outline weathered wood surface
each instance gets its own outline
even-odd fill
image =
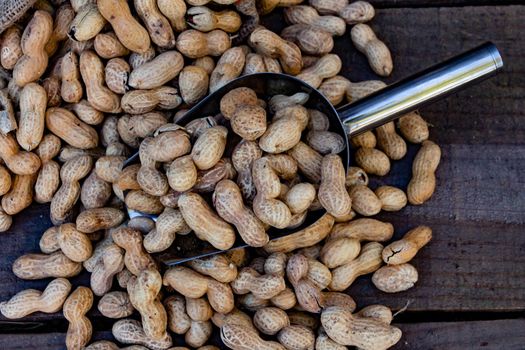
[[[504,5],[523,4],[523,2],[519,0],[423,0],[368,0],[377,8],[406,8],[435,7],[467,6],[481,6],[496,5],[500,6]]]
[[[492,7],[425,8],[381,9],[372,25],[392,49],[395,62],[394,75],[386,81],[392,82],[487,40],[493,40],[502,52],[506,66],[502,74],[421,111],[425,118],[434,125],[430,136],[442,146],[443,156],[438,173],[438,189],[431,201],[420,207],[410,207],[398,213],[380,216],[394,223],[398,236],[417,224],[427,224],[434,229],[434,240],[413,260],[420,273],[420,280],[414,290],[389,296],[374,289],[367,278],[360,278],[349,290],[360,306],[380,302],[398,309],[410,301],[406,316],[412,311],[464,311],[468,312],[525,311],[525,188],[522,176],[525,172],[525,76],[524,72],[525,42],[522,35],[525,29],[525,6],[496,6]],[[501,349],[522,349],[524,344],[523,319],[479,322],[402,324],[405,335],[399,348],[408,349]],[[34,206],[16,217],[12,231],[0,235],[0,300],[5,300],[23,288],[43,288],[48,281],[20,281],[11,272],[11,263],[21,254],[38,251],[39,235],[50,225],[47,206]],[[0,349],[35,348],[54,349],[63,348],[63,335],[54,333],[33,335],[0,335]],[[337,39],[336,50],[344,61],[344,75],[355,81],[378,78],[371,72],[362,55],[348,46],[349,36]],[[390,176],[380,179],[372,179],[373,184],[384,183],[405,187],[409,180],[409,165],[418,148],[411,145],[407,158],[394,164]],[[25,321],[62,320],[61,314],[49,315],[36,314]],[[269,27],[280,28],[280,16],[270,16]],[[87,284],[87,275],[73,279],[74,283]],[[49,342],[49,347],[41,347]]]

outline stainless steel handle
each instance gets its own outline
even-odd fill
[[[495,45],[491,43],[486,43],[474,49],[434,66],[403,80],[391,85],[364,98],[338,109],[338,113],[349,135],[355,135],[374,128],[409,112],[429,104],[452,93],[491,76],[503,67],[503,62],[500,54]]]

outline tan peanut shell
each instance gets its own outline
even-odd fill
[[[103,28],[106,23],[106,21],[99,11],[96,3],[82,2],[77,3],[73,2],[72,4],[73,8],[77,14],[70,25],[69,32],[69,36],[77,42],[85,42],[95,37]]]
[[[113,92],[119,94],[125,94],[129,90],[128,83],[128,79],[130,71],[130,67],[126,61],[120,58],[111,58],[107,63],[104,71],[105,75],[105,81],[109,89]]]
[[[351,82],[349,87],[346,92],[346,96],[348,101],[354,102],[372,93],[382,89],[387,86],[383,81],[377,80],[367,80],[369,81],[355,82],[356,83]]]
[[[241,75],[245,64],[245,53],[242,47],[233,47],[225,51],[220,58],[210,76],[210,93],[215,91],[230,81]]]
[[[250,291],[256,298],[269,299],[277,295],[285,289],[285,282],[283,276],[269,275],[261,275],[251,268],[247,267],[242,269],[235,280],[231,284],[233,290],[235,294],[246,294]]]
[[[129,50],[125,47],[122,44],[117,37],[114,32],[109,32],[107,33],[101,33],[96,36],[94,40],[94,48],[96,52],[101,58],[110,59],[123,56],[129,54]]]
[[[407,114],[400,117],[398,122],[398,126],[401,133],[406,140],[413,143],[420,143],[428,139],[429,135],[429,130],[427,122],[420,116],[418,112],[412,112]]]
[[[92,125],[97,125],[101,123],[104,119],[104,114],[91,106],[87,100],[81,100],[80,102],[72,105],[68,106],[78,117],[82,121],[87,124]]]
[[[164,304],[168,317],[168,326],[171,331],[177,334],[184,334],[188,331],[191,326],[192,321],[189,317],[186,311],[186,302],[184,297],[180,295],[172,295],[164,300]]]
[[[336,224],[330,233],[329,240],[343,237],[356,239],[360,241],[373,241],[382,242],[390,240],[392,237],[394,232],[394,228],[392,224],[369,218],[360,218],[346,223]]]
[[[113,240],[117,245],[125,250],[124,262],[126,267],[133,275],[138,276],[142,271],[155,265],[155,263],[150,255],[144,251],[142,244],[142,235],[139,231],[124,227],[120,227],[112,232],[112,236]]]
[[[321,181],[318,193],[318,197],[320,202],[327,211],[329,213],[336,217],[344,216],[348,214],[352,208],[352,201],[345,187],[345,170],[341,158],[337,155],[330,154],[323,158],[321,170]]]
[[[337,154],[341,152],[346,146],[344,139],[338,134],[330,131],[312,130],[307,135],[307,144],[315,150],[321,154],[325,155],[330,153],[333,154]]]
[[[133,306],[141,314],[143,330],[147,337],[155,339],[165,338],[167,334],[166,332],[167,324],[167,313],[159,299],[158,295],[162,286],[162,278],[159,272],[154,268],[149,268],[141,271],[137,277],[131,279],[127,286],[130,301]]]
[[[396,133],[394,122],[390,122],[376,128],[378,147],[385,152],[388,157],[393,160],[398,160],[404,157],[406,153],[407,149],[406,143],[401,136]]]
[[[369,182],[368,176],[364,170],[358,167],[349,167],[347,171],[346,181],[345,183],[347,187],[350,187],[354,185],[368,185],[368,180]]]
[[[78,275],[82,269],[82,265],[72,261],[61,252],[56,252],[49,255],[41,254],[26,254],[17,259],[13,264],[13,273],[18,277],[22,279],[27,279],[31,280],[36,279],[41,279],[51,277],[62,277],[66,278]]]
[[[79,231],[87,233],[92,233],[96,231],[109,229],[118,226],[124,219],[124,213],[120,210],[115,208],[107,207],[103,207],[101,208],[94,208],[85,210],[78,215],[76,219],[76,226]]]
[[[259,141],[259,145],[264,152],[271,153],[281,153],[290,150],[300,142],[302,131],[306,128],[308,120],[308,113],[305,107],[298,105],[294,105],[280,110],[275,114],[272,122],[261,137]]]
[[[376,196],[378,197],[382,204],[382,210],[387,211],[397,211],[401,209],[406,206],[407,202],[407,197],[405,193],[401,189],[391,186],[379,186],[375,191]]]
[[[389,50],[385,44],[377,38],[370,26],[360,23],[352,27],[351,36],[352,41],[357,49],[367,56],[368,62],[375,73],[381,76],[389,76],[393,69],[393,65],[391,55]]]
[[[308,327],[301,325],[291,325],[284,328],[278,333],[277,338],[281,344],[282,344],[288,349],[313,349],[315,342],[315,336],[313,330]]]
[[[80,82],[79,63],[77,55],[73,52],[68,52],[61,60],[61,78],[62,82],[61,89],[61,95],[62,99],[66,102],[73,103],[77,103],[82,99],[83,91],[82,86]]]
[[[86,209],[99,208],[103,207],[108,201],[112,195],[112,191],[111,184],[107,182],[102,179],[97,175],[94,169],[86,179],[82,185],[80,199],[83,205]],[[36,186],[35,191],[36,193]]]
[[[309,24],[315,26],[332,34],[333,35],[340,36],[344,34],[346,30],[346,24],[344,20],[335,16],[320,16],[313,6],[300,5],[286,8],[284,12],[285,18],[289,23],[298,24]]]
[[[12,26],[7,28],[2,35],[2,38],[0,46],[0,63],[3,68],[10,70],[14,68],[16,63],[23,54],[21,46],[21,38],[22,34],[20,29],[16,26]]]
[[[33,187],[37,178],[36,173],[32,175],[15,175],[10,191],[3,196],[1,201],[3,213],[4,212],[9,215],[13,215],[20,212],[31,204],[33,195]]]
[[[215,255],[210,257],[191,260],[188,264],[192,269],[202,274],[207,275],[211,277],[220,282],[228,283],[234,280],[237,276],[237,266],[233,263],[227,257],[223,255]]]
[[[171,347],[173,343],[171,336],[167,333],[163,338],[156,339],[146,336],[140,322],[132,319],[124,319],[116,322],[112,328],[112,333],[116,340],[124,344],[138,344],[152,350],[165,350]]]
[[[376,349],[388,349],[399,341],[401,337],[401,330],[374,319],[352,315],[351,312],[340,307],[331,307],[324,310],[321,316],[321,322],[326,333],[339,344],[356,346],[360,348],[369,350]]]
[[[355,1],[350,4],[345,6],[338,12],[340,17],[344,19],[346,23],[350,25],[360,23],[364,23],[370,21],[374,17],[375,13],[374,7],[370,3],[366,1]]]
[[[371,273],[379,269],[382,263],[381,254],[383,247],[380,243],[372,242],[364,245],[361,250],[360,255],[354,260],[333,270],[332,273],[332,281],[329,288],[334,291],[342,291],[348,288],[355,280],[359,276]]]
[[[295,24],[284,29],[281,33],[281,37],[286,40],[293,42],[301,49],[302,53],[310,55],[323,55],[332,51],[334,43],[331,33],[320,29],[317,27],[304,24]]]
[[[355,158],[356,162],[366,173],[375,175],[382,176],[386,175],[390,170],[390,161],[388,157],[381,151],[375,148],[361,147],[355,153]]]
[[[128,208],[136,210],[143,213],[150,214],[159,214],[163,211],[164,207],[160,201],[159,198],[148,194],[143,191],[139,190],[132,190],[127,193],[125,197],[125,203]]]
[[[51,281],[42,292],[38,290],[32,289],[23,290],[15,295],[9,300],[0,303],[0,312],[5,317],[9,319],[17,319],[22,318],[30,314],[35,312],[54,313],[59,311],[64,303],[71,289],[71,283],[66,279],[62,278],[58,278]]]
[[[157,5],[161,13],[169,20],[172,27],[176,32],[180,32],[186,29],[186,25],[185,16],[187,8],[186,3],[182,0],[158,0]]]
[[[375,215],[381,211],[382,206],[382,202],[377,196],[371,189],[364,185],[354,185],[350,187],[348,192],[352,202],[352,209],[358,213],[364,216],[371,216]]]
[[[50,14],[44,11],[37,10],[23,32],[21,40],[21,48],[24,55],[18,59],[13,69],[13,80],[18,86],[22,87],[31,82],[38,80],[44,72],[48,64],[48,56],[44,49],[46,44],[50,38],[53,30],[53,20]]]
[[[156,0],[134,0],[134,6],[138,15],[142,20],[148,32],[152,42],[161,48],[167,49],[175,47],[175,35],[168,20],[158,9]]]
[[[89,288],[81,286],[71,293],[64,303],[63,308],[64,317],[69,321],[69,324],[66,336],[66,345],[68,349],[83,349],[88,343],[92,335],[92,325],[89,319],[84,315],[91,309],[93,302],[93,293]]]
[[[436,182],[435,172],[439,164],[441,156],[441,151],[439,146],[433,142],[428,140],[423,142],[421,147],[416,156],[412,165],[412,177],[407,188],[407,197],[409,202],[414,205],[419,205],[430,199],[435,190]]]
[[[225,345],[234,350],[249,349],[272,350],[284,350],[285,347],[276,342],[270,341],[266,341],[261,338],[260,337],[255,329],[241,325],[231,324],[225,324],[221,329],[221,339]]]
[[[193,66],[188,66],[184,67],[180,73],[178,83],[179,81],[179,87],[182,99],[188,104],[193,105],[206,95],[208,91],[209,83],[209,77],[207,71],[203,68],[195,65]]]
[[[176,77],[182,69],[184,64],[182,55],[174,50],[164,52],[154,58],[150,61],[132,70],[128,81],[128,85],[136,89],[151,89],[159,87]]]
[[[70,145],[77,148],[83,149],[87,149],[95,147],[98,145],[98,136],[96,132],[93,128],[79,120],[72,112],[62,108],[54,108],[56,107],[47,109],[45,119],[47,128],[54,134]]]
[[[208,33],[203,33],[194,29],[190,29],[182,32],[177,38],[176,46],[179,52],[189,58],[198,58],[206,56],[221,56],[225,51],[231,47],[230,39],[227,33],[221,30],[214,30]]]
[[[230,225],[215,214],[207,204],[202,197],[194,193],[184,193],[179,199],[178,204],[185,221],[200,239],[208,241],[216,248],[225,250],[231,247],[235,240],[235,233]]]
[[[395,241],[386,246],[382,253],[383,261],[390,265],[396,265],[406,263],[410,261],[416,255],[418,251],[430,241],[432,237],[432,230],[427,226],[419,226],[406,233],[404,237],[401,240]]]
[[[314,87],[314,88],[318,88],[321,84],[323,80],[329,78],[333,77],[338,74],[342,66],[342,62],[338,55],[332,54],[327,54],[319,59],[315,64],[301,71],[297,76],[297,78]]]
[[[150,38],[146,29],[131,15],[128,2],[124,0],[101,0],[97,2],[97,6],[100,13],[111,25],[121,43],[130,50],[139,53],[144,53],[150,48]]]
[[[202,133],[194,144],[192,149],[191,154],[193,160],[198,169],[205,170],[212,168],[221,158],[225,150],[228,131],[224,126],[213,126]]]
[[[264,248],[268,253],[281,252],[290,252],[296,249],[312,246],[312,245],[316,244],[325,238],[329,233],[335,222],[334,218],[329,214],[325,214],[317,221],[304,229],[281,238],[270,241]]]
[[[299,170],[305,175],[307,179],[314,183],[319,183],[321,180],[321,165],[323,160],[323,156],[306,144],[300,141],[290,150],[288,152],[289,155],[296,160]]]
[[[391,309],[383,305],[374,304],[363,308],[356,313],[357,316],[363,317],[367,317],[379,320],[386,324],[391,324],[393,317]]]
[[[325,243],[321,251],[320,256],[321,261],[329,268],[332,269],[350,262],[356,258],[359,254],[361,250],[361,245],[358,239],[342,237],[340,238],[332,239]]]
[[[377,140],[375,134],[371,131],[367,131],[365,132],[352,137],[350,140],[351,145],[356,148],[362,147],[365,148],[375,148],[377,143]]]
[[[30,151],[36,148],[42,139],[44,133],[45,119],[45,113],[47,105],[47,95],[43,87],[35,83],[28,83],[22,90],[20,94],[20,114],[18,122],[18,129],[16,133],[18,143],[25,151]]]
[[[220,29],[230,33],[238,31],[242,23],[241,18],[237,12],[229,10],[226,10],[218,12],[213,11],[206,7],[202,6],[198,6],[189,8],[186,15],[188,19],[187,21],[189,26],[203,32],[208,32],[215,29]]]
[[[276,307],[265,307],[267,308],[262,308],[256,311],[254,315],[253,321],[256,328],[260,331],[265,334],[272,335],[276,334],[282,329],[290,325],[290,321],[286,312]]]
[[[131,303],[127,292],[121,291],[112,291],[104,295],[100,300],[97,307],[101,314],[106,317],[114,319],[118,319],[127,317],[132,314],[134,309]]]
[[[71,260],[77,262],[82,262],[91,257],[93,250],[91,242],[85,233],[78,231],[74,224],[69,223],[61,225],[58,229],[57,240],[61,251]]]
[[[407,263],[402,263],[404,264],[383,266],[374,273],[372,277],[372,283],[380,290],[386,293],[395,293],[407,290],[414,286],[418,279],[418,272],[411,264]]]
[[[79,62],[80,72],[86,88],[87,99],[91,106],[100,111],[108,113],[117,113],[121,111],[119,96],[106,87],[104,80],[105,75],[104,71],[104,67],[102,62],[95,52],[88,50],[81,53]]]
[[[163,251],[169,248],[173,243],[177,233],[181,233],[188,227],[182,216],[181,212],[178,210],[170,208],[166,208],[163,212],[157,219],[154,229],[150,230],[148,234],[144,238],[143,246],[150,253]]]

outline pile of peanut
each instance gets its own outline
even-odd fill
[[[415,112],[351,139],[356,164],[346,172],[339,154],[345,148],[345,139],[330,130],[329,120],[322,112],[307,108],[308,94],[275,95],[265,100],[248,88],[231,89],[222,99],[216,115],[195,119],[184,125],[179,123],[185,112],[203,98],[241,75],[259,72],[280,72],[293,75],[320,90],[334,105],[357,100],[385,86],[381,80],[352,82],[339,74],[343,62],[333,51],[334,36],[348,36],[347,42],[365,55],[374,73],[388,77],[394,68],[389,50],[367,24],[376,12],[366,1],[323,0],[239,0],[206,0],[41,0],[18,22],[0,35],[0,232],[9,230],[13,216],[33,203],[49,203],[52,226],[41,235],[40,252],[23,255],[13,263],[13,274],[24,280],[53,278],[43,291],[27,289],[0,303],[0,312],[7,319],[20,319],[34,312],[62,313],[69,323],[66,339],[67,349],[115,350],[120,347],[109,341],[91,342],[93,330],[86,313],[95,306],[102,315],[115,320],[112,331],[115,340],[134,349],[173,350],[173,334],[182,335],[188,348],[217,349],[208,343],[215,327],[225,345],[233,349],[345,349],[347,345],[367,350],[388,349],[401,339],[401,330],[391,325],[393,314],[387,306],[371,305],[356,311],[356,303],[345,291],[359,276],[372,274],[372,283],[382,292],[393,293],[413,288],[419,273],[409,262],[432,238],[431,228],[424,226],[415,227],[393,243],[393,225],[370,217],[384,211],[399,211],[408,204],[421,205],[431,197],[436,187],[435,173],[441,156],[440,147],[430,141],[427,123]],[[176,244],[177,236],[191,233],[222,251],[232,247],[238,234],[248,245],[261,249],[239,249],[166,269],[151,256]],[[388,175],[391,163],[406,156],[407,142],[421,145],[413,163],[411,180],[406,191],[392,186],[368,188],[368,175]],[[259,17],[281,7],[288,25],[279,35],[259,25]],[[68,280],[86,269],[90,274],[90,285],[74,288]],[[268,229],[298,228],[295,233],[269,242]],[[327,213],[307,228],[300,228],[309,212],[323,209]],[[159,216],[155,221],[145,216],[127,219],[126,208]],[[140,162],[124,165],[127,158],[138,150]]]

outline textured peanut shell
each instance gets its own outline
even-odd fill
[[[419,226],[406,233],[404,237],[401,240],[395,241],[386,246],[382,253],[383,261],[390,265],[396,265],[406,263],[410,261],[416,255],[418,251],[430,241],[432,237],[432,230],[427,226]]]
[[[384,151],[389,158],[393,160],[398,160],[404,157],[407,151],[406,143],[401,136],[396,133],[394,122],[390,122],[376,128],[376,132],[378,144],[378,148]]]
[[[191,154],[193,160],[198,169],[205,170],[212,168],[221,158],[224,152],[226,145],[227,129],[222,126],[216,126],[206,130],[197,140],[193,146]]]
[[[224,250],[230,248],[233,244],[235,240],[235,233],[230,225],[215,214],[202,197],[194,193],[186,193],[181,195],[178,202],[180,210],[183,216],[185,221],[200,239],[208,241],[216,248]]]
[[[281,330],[277,336],[277,338],[281,344],[282,344],[288,349],[313,349],[315,342],[315,336],[313,330],[305,326],[299,325],[291,325]]]
[[[69,324],[66,336],[66,347],[69,349],[81,349],[85,347],[91,338],[92,334],[92,324],[85,314],[91,309],[93,302],[93,293],[89,288],[81,286],[71,293],[64,303],[63,308],[64,317],[69,321]]]
[[[156,0],[134,0],[134,6],[137,13],[142,20],[148,32],[152,42],[161,48],[167,49],[175,47],[175,36],[168,19],[159,11]]]
[[[178,37],[176,46],[179,52],[180,52],[185,56],[189,58],[198,58],[206,56],[221,56],[225,51],[231,47],[231,43],[228,34],[221,30],[214,30],[208,33],[204,33],[191,29],[182,32]]]
[[[234,280],[237,276],[237,266],[231,262],[228,258],[223,255],[215,255],[210,257],[195,259],[188,262],[188,265],[194,270],[202,274],[207,275],[211,277],[220,282],[228,283]]]
[[[118,209],[109,207],[104,207],[100,208],[94,208],[85,210],[78,215],[76,219],[76,226],[79,231],[87,233],[92,233],[99,230],[104,230],[109,229],[115,227],[121,223],[124,219],[124,213]]]
[[[357,239],[341,237],[336,239],[330,240],[326,242],[321,251],[320,256],[321,261],[329,268],[332,269],[350,262],[354,259],[359,255],[361,249],[361,245]]]
[[[407,188],[407,196],[410,203],[414,205],[419,205],[427,201],[431,197],[435,190],[436,182],[435,172],[439,164],[441,156],[441,151],[439,146],[433,142],[428,140],[423,142],[421,148],[416,155],[416,156],[412,165],[412,177]]]
[[[273,335],[275,334],[285,327],[289,326],[290,322],[286,313],[286,312],[276,307],[268,307],[257,310],[254,316],[253,321],[256,328],[264,334]]]
[[[116,36],[114,32],[110,32],[106,33],[101,33],[96,36],[94,40],[94,48],[97,53],[101,58],[110,59],[117,57],[124,56],[129,54],[129,50],[125,47],[121,43]]]
[[[176,77],[183,68],[184,63],[182,55],[176,51],[166,51],[157,56],[150,61],[133,70],[129,76],[128,85],[136,89],[151,89],[159,87]]]
[[[371,216],[375,215],[381,211],[382,205],[381,201],[371,189],[364,185],[354,185],[350,187],[348,192],[352,201],[352,209],[358,213],[364,216]]]
[[[58,229],[57,240],[61,251],[71,260],[77,262],[82,262],[91,257],[93,250],[91,242],[85,233],[78,231],[74,224],[69,223],[61,225]]]
[[[13,69],[15,65],[18,60],[23,54],[21,46],[21,38],[22,34],[20,29],[16,26],[11,26],[5,30],[2,36],[2,42],[0,45],[0,63],[2,67],[9,70]]]
[[[87,149],[95,147],[98,145],[98,135],[94,129],[81,121],[71,112],[62,108],[49,108],[46,112],[45,119],[47,128],[54,134],[70,145],[77,148],[83,149]]]
[[[118,319],[127,317],[132,314],[134,309],[129,299],[127,292],[121,291],[112,291],[104,295],[100,300],[97,307],[101,314],[106,317],[114,319]]]
[[[411,264],[405,263],[404,264],[388,266],[383,266],[372,275],[372,283],[380,290],[386,293],[398,293],[412,288],[418,280],[418,272]]]
[[[401,133],[406,140],[413,143],[420,143],[428,139],[429,135],[429,130],[427,122],[416,112],[411,112],[399,118],[398,122],[398,126]]]
[[[382,176],[386,175],[390,170],[390,162],[388,157],[381,151],[375,148],[361,147],[355,153],[355,158],[356,162],[366,173],[375,175]]]
[[[187,104],[192,105],[197,102],[207,94],[209,85],[209,77],[207,73],[204,68],[196,66],[186,66],[180,73],[178,82],[181,95],[182,98]]]
[[[231,324],[225,324],[221,329],[221,339],[225,345],[234,350],[249,349],[272,350],[284,350],[285,347],[276,342],[270,341],[265,341],[260,337],[255,329],[241,325]]]
[[[33,187],[35,183],[37,175],[35,174],[31,175],[15,175],[10,191],[3,196],[1,202],[2,206],[2,210],[8,215],[12,215],[16,214],[20,212],[31,204],[33,196]]]
[[[321,169],[321,181],[318,193],[318,197],[320,202],[327,211],[329,213],[337,217],[347,215],[352,208],[352,201],[345,187],[345,170],[341,159],[338,155],[334,155],[326,155],[323,159]]]
[[[375,191],[376,196],[378,197],[382,204],[382,210],[387,211],[398,211],[405,207],[407,203],[407,197],[405,193],[401,189],[391,186],[379,186]]]
[[[382,242],[390,240],[392,237],[394,232],[394,228],[392,224],[373,219],[365,218],[361,218],[345,223],[341,223],[334,226],[328,238],[330,240],[343,237],[356,239],[360,241],[373,241]]]
[[[112,232],[112,238],[117,245],[125,250],[124,262],[127,269],[137,277],[142,271],[156,265],[152,258],[144,249],[142,245],[142,235],[139,231],[123,227],[118,228]]]
[[[12,268],[15,275],[20,278],[29,280],[40,279],[51,277],[61,277],[68,278],[78,275],[82,269],[82,265],[72,261],[61,252],[56,252],[50,255],[40,254],[27,254],[22,256],[15,261]]]
[[[171,347],[173,343],[171,336],[167,333],[162,338],[154,339],[146,336],[140,322],[135,320],[127,319],[116,321],[112,328],[112,333],[116,340],[124,344],[136,344],[144,346],[149,349],[154,350],[165,350]]]
[[[37,311],[47,313],[54,313],[60,310],[71,289],[71,284],[67,279],[61,278],[57,278],[50,282],[43,291],[32,289],[24,290],[18,293],[8,300],[0,303],[0,311],[5,318],[12,319],[19,319]]]
[[[127,1],[123,0],[101,0],[96,2],[100,13],[111,25],[121,43],[130,50],[139,53],[143,53],[147,51],[150,46],[150,39],[147,31],[131,14]]]
[[[36,148],[42,139],[44,133],[45,119],[45,112],[47,105],[47,95],[43,87],[35,83],[30,83],[23,88],[20,94],[20,114],[18,122],[18,129],[16,133],[18,143],[25,151],[30,151]]]

